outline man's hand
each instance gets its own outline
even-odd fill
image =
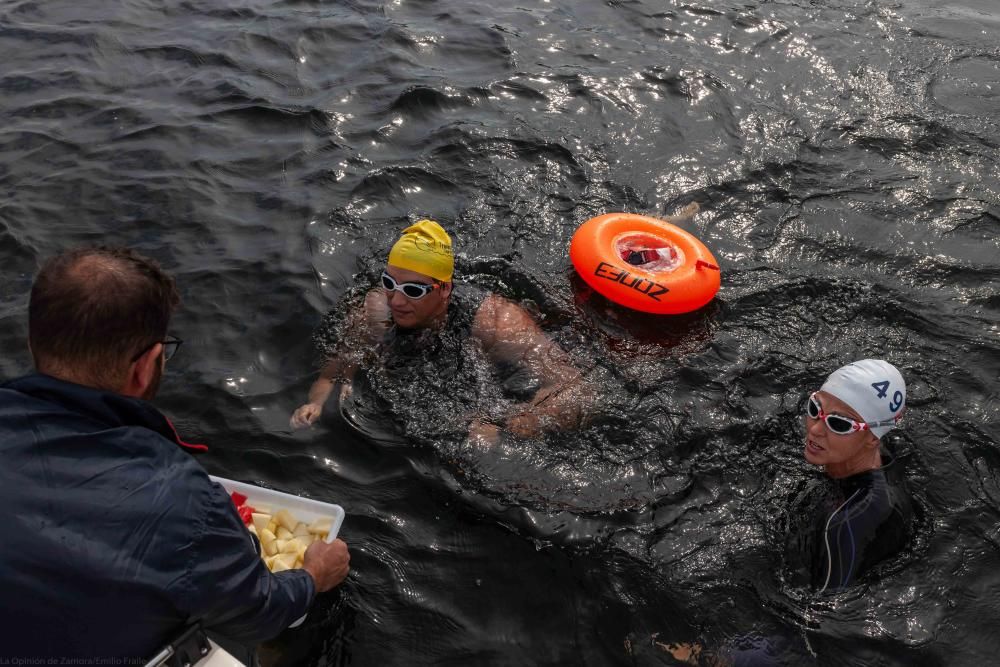
[[[331,543],[315,542],[309,546],[305,553],[303,561],[303,568],[313,577],[317,592],[325,592],[335,587],[345,580],[349,572],[350,555],[346,543],[338,538]]]
[[[299,407],[292,415],[290,420],[290,424],[293,429],[299,429],[313,424],[320,416],[322,412],[322,405],[317,403],[308,403]]]

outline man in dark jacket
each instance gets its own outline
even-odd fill
[[[179,300],[173,281],[152,261],[126,248],[92,248],[72,251],[49,260],[36,278],[29,305],[29,341],[37,373],[0,385],[0,505],[5,509],[0,528],[0,655],[21,658],[149,659],[189,623],[201,622],[204,627],[249,645],[275,636],[306,613],[316,593],[338,586],[348,573],[349,554],[344,542],[314,543],[305,554],[303,568],[270,574],[225,491],[213,482],[185,449],[204,447],[181,442],[168,420],[146,401],[154,396],[165,364],[181,343],[166,333],[170,317]]]

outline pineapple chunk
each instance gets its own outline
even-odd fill
[[[279,526],[278,530],[276,533],[276,537],[279,539],[287,540],[292,538],[293,535],[292,532],[283,526]]]
[[[308,532],[315,534],[323,534],[324,536],[329,533],[332,526],[332,520],[328,519],[318,519],[308,526]]]
[[[271,520],[271,515],[258,512],[253,512],[252,517],[253,525],[258,533],[267,528]]]
[[[268,522],[267,529],[273,533],[276,533],[278,526],[276,522],[273,518]]]
[[[294,529],[293,534],[296,537],[303,537],[309,535],[308,527],[304,522],[299,522]]]
[[[291,514],[291,513],[284,509],[280,509],[274,516],[274,520],[281,526],[285,527],[289,532],[293,531],[297,522]]]
[[[281,548],[280,553],[297,553],[300,551],[304,550],[304,546],[300,540],[296,538],[294,538],[287,541]]]
[[[275,565],[281,563],[285,565],[285,569],[290,569],[294,567],[297,559],[297,555],[293,553],[284,553],[278,554],[275,558]]]
[[[292,566],[288,565],[286,562],[278,559],[275,559],[272,564],[271,568],[271,572],[275,573],[287,570],[292,569]]]
[[[264,553],[269,556],[277,554],[276,539],[273,533],[265,528],[264,530],[260,531],[259,536]]]

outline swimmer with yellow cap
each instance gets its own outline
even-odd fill
[[[349,330],[341,338],[365,349],[382,348],[399,334],[414,330],[436,330],[463,338],[472,337],[478,340],[478,346],[499,366],[515,366],[532,379],[533,399],[514,406],[503,422],[473,419],[468,431],[470,441],[488,446],[497,442],[500,431],[506,431],[520,437],[533,437],[546,430],[567,428],[580,424],[594,392],[591,386],[570,362],[567,354],[543,333],[527,311],[516,303],[471,286],[463,286],[457,294],[454,288],[454,252],[451,238],[441,225],[431,220],[423,219],[406,227],[389,252],[386,266],[380,277],[380,288],[370,291],[360,311],[349,318]],[[313,424],[322,413],[324,405],[338,381],[347,391],[357,366],[347,358],[358,358],[360,350],[354,348],[328,361],[310,390],[308,402],[297,409],[291,419],[292,428],[300,428]]]

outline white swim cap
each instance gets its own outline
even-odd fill
[[[820,389],[843,401],[859,414],[868,425],[875,436],[880,438],[894,428],[900,417],[905,406],[906,389],[904,380],[899,371],[891,364],[883,360],[865,359],[850,364],[837,370],[830,375]]]

